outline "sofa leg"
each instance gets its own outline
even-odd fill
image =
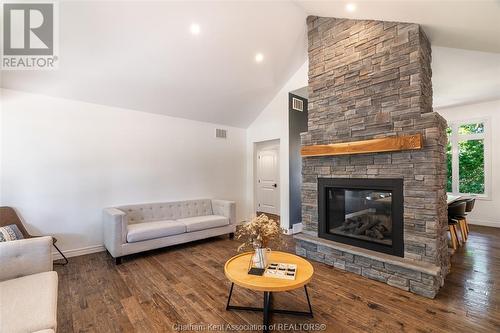
[[[120,265],[122,262],[122,257],[116,257],[115,259],[115,263],[116,265]]]
[[[229,239],[234,239],[235,234],[232,232],[233,233],[229,233]]]

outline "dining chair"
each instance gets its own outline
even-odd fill
[[[468,212],[469,213],[474,209],[475,203],[476,198],[471,198],[466,201],[466,215],[465,213],[466,217]],[[469,230],[469,225],[467,219],[468,218],[464,218],[464,223],[467,231],[467,235],[470,231]]]
[[[466,206],[466,202],[462,201],[463,202],[458,201],[451,203],[448,207],[448,223],[450,235],[452,246],[452,248],[456,250],[461,244],[458,238],[457,225],[460,227],[460,220],[464,218],[465,214]],[[461,228],[462,240],[464,242],[466,238],[464,229]]]
[[[473,210],[475,203],[475,198],[467,198],[465,199],[461,199],[456,201],[456,203],[464,203],[466,204],[465,211],[462,216],[458,216],[456,217],[458,221],[458,225],[461,231],[462,237],[462,241],[466,241],[468,238],[469,231],[469,227],[467,219],[467,213],[469,213]]]

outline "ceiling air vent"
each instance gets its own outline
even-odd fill
[[[225,138],[223,139],[227,138],[227,130],[223,129],[216,129],[216,137],[219,138]]]
[[[298,111],[303,111],[303,101],[297,98],[293,97],[292,100],[292,109]]]

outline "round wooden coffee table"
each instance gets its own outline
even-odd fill
[[[311,281],[314,271],[313,267],[307,260],[295,255],[278,251],[271,251],[268,256],[268,262],[273,263],[279,263],[296,264],[297,268],[295,280],[289,280],[248,274],[249,265],[253,252],[243,253],[233,257],[226,262],[224,269],[226,277],[232,282],[230,289],[226,307],[226,310],[263,311],[263,331],[268,333],[269,327],[270,313],[277,313],[313,317],[312,307],[310,301],[307,289],[307,284]],[[272,309],[272,293],[277,292],[290,291],[301,287],[304,287],[306,297],[309,309],[307,312],[276,309]],[[230,305],[234,284],[252,290],[264,292],[264,297],[263,308]]]

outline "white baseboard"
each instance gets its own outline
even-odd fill
[[[467,220],[469,224],[476,225],[492,227],[500,228],[500,221],[496,221],[484,219],[470,219],[468,218]]]
[[[74,257],[93,253],[105,251],[105,247],[102,245],[92,245],[94,246],[90,246],[77,249],[74,249],[62,251],[66,257],[71,258],[69,257]],[[62,259],[62,256],[57,251],[53,251],[53,260],[57,260]]]
[[[296,234],[302,232],[303,228],[303,224],[301,223],[296,223],[298,224],[294,224],[291,229],[288,229],[286,233],[289,235]]]

